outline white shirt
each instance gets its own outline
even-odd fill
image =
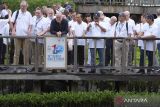
[[[135,27],[135,30],[137,33],[142,32],[142,33],[146,32],[149,28],[149,24],[147,23],[142,24],[144,23],[139,23],[141,24],[137,24]],[[143,46],[143,40],[138,40],[138,46],[141,46],[139,47]]]
[[[127,35],[127,29],[126,22],[122,23],[118,22],[118,23],[115,30],[116,30],[116,37],[128,37],[128,35],[129,34],[132,34],[132,29],[129,23],[128,24],[128,33]]]
[[[8,11],[5,9],[4,8],[1,12],[1,17],[6,17],[4,16],[8,15]]]
[[[74,31],[76,37],[82,37],[85,33],[87,28],[87,24],[86,23],[82,21],[82,22],[80,25],[77,21],[75,24],[73,28],[73,32]],[[80,39],[77,41],[77,45],[85,45],[85,40],[84,39]]]
[[[110,18],[105,16],[104,20],[101,22],[104,22],[109,23],[110,19]]]
[[[112,25],[110,23],[106,32],[106,37],[114,37],[115,30],[116,24],[116,23]]]
[[[27,36],[28,34],[28,29],[31,24],[32,26],[32,17],[31,13],[27,11],[24,13],[20,10],[19,11],[19,12],[16,22],[16,36]],[[15,21],[15,17],[17,13],[17,11],[15,11],[12,16],[11,21],[12,22],[14,22]]]
[[[8,22],[6,24],[6,20],[7,21],[9,20],[7,19],[0,19],[0,25],[4,25],[2,26],[0,26],[0,34],[2,34],[2,36],[9,36],[9,26]],[[3,40],[3,43],[7,45],[7,39],[5,37]],[[9,38],[8,41],[9,43]]]
[[[159,27],[157,28],[160,29],[160,17],[157,17],[154,21],[154,23]],[[158,31],[158,38],[160,38],[160,30],[159,29]],[[157,40],[157,43],[160,43],[160,40]]]
[[[102,32],[100,28],[96,25],[95,26],[95,22],[91,22],[90,33],[91,33],[91,37],[104,37],[105,35],[104,36],[105,32]],[[96,42],[96,48],[104,48],[104,39],[97,39]],[[94,48],[94,40],[96,39],[89,39],[89,48]],[[100,27],[101,25],[104,29],[106,25],[105,23],[100,21],[99,23]]]
[[[128,24],[129,25],[131,26],[131,34],[133,35],[134,30],[135,26],[136,25],[134,20],[129,18],[128,22],[127,20]]]
[[[37,34],[47,30],[48,28],[47,22],[45,17],[37,18],[38,17],[33,17],[33,23],[32,30],[32,34],[33,36],[37,36]],[[39,40],[40,43],[43,43],[43,40]]]
[[[150,24],[148,31],[147,29],[145,33],[144,31],[144,38],[146,36],[155,35],[153,36],[158,37],[158,27],[154,22],[151,26]],[[153,46],[155,41],[156,42],[155,40],[147,40],[146,43],[146,50],[150,51],[154,51]],[[144,49],[144,45],[140,48]],[[156,50],[156,47],[155,48]]]

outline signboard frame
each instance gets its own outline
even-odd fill
[[[67,37],[58,37],[50,36],[46,36],[45,39],[45,47],[44,52],[45,58],[44,56],[45,65],[45,69],[67,69]],[[53,64],[52,68],[51,66],[47,66],[47,56],[48,52],[47,51],[49,43],[50,42],[46,42],[50,39],[51,40],[53,40],[52,44],[56,44],[56,42],[53,42],[59,39],[60,40],[64,40],[63,45],[61,44],[62,45],[64,49],[63,53],[64,57],[64,61],[62,62],[65,63],[61,66],[54,66],[54,63],[56,63],[56,62],[52,62],[52,66]],[[58,42],[57,44],[59,45]]]

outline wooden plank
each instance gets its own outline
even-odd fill
[[[103,74],[74,74],[60,73],[54,74],[48,73],[44,74],[43,72],[43,74],[39,73],[33,73],[27,74],[29,73],[25,74],[27,73],[11,74],[7,73],[5,74],[0,74],[0,80],[100,80],[117,81],[129,81],[127,80],[133,81],[137,81],[141,80],[146,81],[160,81],[160,75],[155,74],[155,75],[126,75],[116,74],[118,75],[105,74],[101,75]]]

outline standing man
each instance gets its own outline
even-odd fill
[[[158,27],[154,22],[154,16],[152,15],[147,15],[146,18],[147,23],[149,24],[149,28],[145,33],[144,31],[144,36],[143,36],[140,38],[151,39],[158,37]],[[148,66],[153,66],[154,64],[153,59],[153,57],[155,61],[154,55],[153,51],[154,53],[156,51],[156,47],[154,50],[154,45],[156,41],[154,40],[146,40],[146,54],[148,58]],[[143,49],[141,51],[143,56],[144,54],[144,45],[140,48]],[[144,66],[144,56],[141,61],[141,62]],[[151,69],[148,69],[148,72],[151,72]]]
[[[74,61],[73,55],[74,56],[73,48],[75,48],[73,46],[74,42],[73,44],[73,39],[69,39],[67,40],[68,44],[68,63],[69,65],[73,65]],[[71,16],[72,20],[71,21],[70,20],[68,24],[69,28],[69,32],[68,35],[69,37],[73,37],[74,33],[73,35],[73,30],[75,25],[77,22],[77,18],[76,17],[77,13],[76,12],[72,12]]]
[[[20,3],[20,10],[15,11],[13,14],[12,19],[11,17],[12,27],[13,25],[12,30],[12,35],[15,36],[26,37],[31,35],[32,25],[32,17],[31,13],[27,11],[28,5],[28,3],[24,0]],[[14,59],[14,63],[13,64],[15,65],[19,64],[19,61],[20,51],[22,47],[24,59],[24,65],[28,65],[29,63],[29,39],[20,39],[16,38],[14,39],[15,45]]]
[[[61,13],[57,13],[56,16],[57,17],[53,20],[52,20],[50,28],[50,33],[57,36],[57,37],[66,36],[68,32],[68,21],[67,20],[62,18],[62,14]]]
[[[126,56],[124,60],[125,60],[125,65],[123,66],[127,66],[128,64],[128,59],[129,45],[129,41],[125,41],[125,42],[124,44],[122,39],[117,39],[115,42],[115,66],[117,67],[121,67],[122,65],[122,55],[126,54],[124,55]],[[118,18],[119,22],[118,23],[116,26],[115,33],[115,37],[124,37],[126,38],[131,36],[132,31],[131,28],[132,30],[131,25],[130,27],[128,23],[128,29],[127,27],[126,16],[124,12],[123,12],[121,13],[120,13]],[[125,53],[123,53],[123,49],[125,49]],[[121,69],[117,69],[118,73],[120,70]]]
[[[47,22],[45,17],[44,17],[42,13],[42,9],[38,7],[37,7],[35,11],[35,16],[37,17],[33,17],[33,25],[32,30],[33,28],[32,33],[32,35],[35,36],[44,36],[42,35],[44,31],[45,32],[48,28]],[[43,51],[44,43],[43,45],[44,41],[43,39],[38,39],[38,45],[37,43],[39,51],[38,59],[38,63],[41,64],[43,63],[43,59],[45,58],[43,58],[44,54]],[[31,54],[32,59],[31,57],[31,63],[34,63],[35,61],[35,40],[31,40],[32,56]]]
[[[112,66],[113,62],[112,63],[113,56],[113,39],[107,39],[106,42],[106,46],[105,55],[106,53],[105,58],[105,64],[107,67],[110,63],[110,61]],[[114,16],[112,16],[110,20],[108,28],[106,32],[106,37],[114,37],[115,29],[117,22],[117,18]]]
[[[91,54],[91,65],[94,66],[96,65],[95,56],[96,58],[95,51],[94,53],[95,48],[96,48],[96,51],[98,51],[99,61],[99,66],[102,66],[104,62],[103,54],[104,48],[104,41],[103,39],[99,39],[95,40],[91,39],[89,41],[89,46]],[[100,17],[99,13],[95,13],[97,14],[94,14],[94,21],[89,24],[87,28],[87,31],[90,31],[93,38],[94,37],[104,37],[105,31],[106,33],[105,23],[104,23],[100,21]],[[91,73],[92,73],[96,72],[92,70]],[[93,46],[97,46],[95,47]]]
[[[154,23],[159,27],[157,28],[160,29],[160,8],[158,9],[157,10],[157,17],[154,21]],[[160,64],[160,40],[157,41],[158,57],[158,61]],[[159,29],[158,31],[158,38],[160,38],[160,30]]]
[[[134,41],[132,40],[130,40],[129,44],[129,48],[128,59],[128,63],[131,67],[132,63],[132,62],[134,58]],[[130,18],[130,12],[128,11],[126,11],[124,12],[126,17],[126,21],[131,28],[131,37],[133,35],[135,26],[135,21],[134,20]]]
[[[84,37],[85,35],[86,30],[87,26],[87,24],[86,23],[82,21],[82,15],[81,14],[77,14],[76,17],[77,21],[74,26],[73,31],[75,33],[73,33],[75,37]],[[78,40],[77,41],[77,46],[78,44],[77,51],[77,56],[78,64],[81,66],[85,65],[84,64],[84,47],[86,44],[85,45],[85,40],[84,39],[80,39]]]

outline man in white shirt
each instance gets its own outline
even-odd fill
[[[98,11],[98,12],[100,15],[100,21],[105,22],[107,24],[109,24],[110,18],[105,16],[103,12],[102,11]]]
[[[160,29],[160,8],[158,9],[157,10],[157,17],[154,21],[154,23],[159,27],[157,28]],[[157,41],[158,57],[159,57],[158,60],[160,64],[160,40]],[[158,38],[160,38],[160,30],[159,29],[158,31]]]
[[[134,36],[135,34],[137,38],[142,38],[140,37],[144,36],[144,32],[145,32],[149,29],[149,25],[146,21],[146,16],[147,15],[143,14],[141,16],[141,23],[137,24],[135,27],[134,32]],[[143,61],[144,57],[144,50],[143,50],[140,48],[144,45],[143,41],[144,42],[143,40],[138,40],[138,45],[140,49],[140,66],[144,66],[144,59]],[[139,69],[141,70],[137,73],[144,73],[144,69]]]
[[[121,67],[122,65],[122,58],[124,62],[125,61],[123,66],[127,66],[128,64],[128,57],[129,45],[129,41],[125,40],[127,41],[123,42],[123,39],[117,39],[115,42],[115,66],[117,67]],[[121,14],[120,12],[118,19],[119,21],[117,25],[116,26],[115,33],[115,37],[122,37],[127,38],[131,36],[132,30],[131,26],[129,26],[129,23],[127,26],[126,20],[126,16],[124,12],[122,12]],[[123,54],[125,56],[124,59],[122,57]],[[117,69],[117,71],[120,71],[120,69]]]
[[[110,63],[110,61],[112,66],[113,62],[112,63],[113,56],[113,39],[107,39],[106,42],[106,46],[105,55],[106,53],[105,58],[105,64],[107,67]],[[112,16],[110,20],[110,22],[106,32],[106,37],[114,37],[115,30],[117,19],[115,16]]]
[[[147,15],[146,18],[146,20],[149,25],[149,29],[145,32],[144,31],[144,36],[140,37],[142,38],[149,39],[153,39],[157,37],[158,37],[158,27],[154,22],[154,16],[152,15]],[[155,42],[157,41],[153,40],[146,40],[146,54],[148,58],[148,66],[153,66],[154,65],[153,60],[154,53],[152,53],[156,51],[156,46],[153,45],[157,44]],[[144,54],[144,50],[145,46],[144,45],[140,48],[142,49],[142,54]],[[143,66],[144,64],[144,58],[142,58]],[[150,70],[152,69],[148,69],[148,72],[152,71]]]
[[[10,20],[6,19],[0,19],[0,36],[9,36],[9,26],[8,21]],[[7,43],[7,39],[0,38],[0,64],[4,64],[6,50],[7,46],[6,47]]]
[[[32,17],[31,13],[27,11],[28,5],[29,4],[25,1],[22,1],[20,4],[20,10],[16,11],[14,12],[12,17],[11,20],[12,24],[14,23],[14,25],[12,25],[12,34],[14,36],[26,37],[30,35],[31,35],[32,25]],[[16,39],[18,38],[14,39],[15,45],[14,59],[14,63],[12,64],[16,65],[19,64],[19,59],[21,47],[23,49],[24,63],[24,65],[28,65],[29,63],[29,39]],[[16,20],[16,15],[18,11],[19,11],[19,13],[17,18]]]
[[[76,17],[77,21],[74,26],[73,28],[73,32],[75,33],[73,33],[75,37],[84,37],[85,35],[86,30],[87,28],[87,24],[86,23],[82,21],[82,15],[81,14],[77,14]],[[77,42],[77,46],[78,44],[77,49],[77,60],[79,65],[83,66],[84,64],[84,46],[88,44],[85,44],[85,40],[83,39],[78,39]]]
[[[135,41],[131,40],[129,46],[128,60],[128,64],[131,65],[132,65],[132,62],[134,58],[134,42]],[[127,24],[131,26],[131,36],[132,36],[134,31],[135,25],[135,21],[134,20],[130,18],[130,12],[128,11],[123,12],[125,13],[126,17],[126,22],[129,23]]]
[[[73,59],[74,54],[73,49],[73,39],[69,39],[67,40],[68,44],[68,65],[73,65],[74,61],[74,57]],[[76,15],[78,14],[75,12],[74,11],[71,15],[72,19],[73,20],[69,21],[68,25],[69,27],[68,26],[69,30],[68,36],[70,37],[73,37],[74,33],[73,35],[73,30],[75,25],[77,22]]]
[[[104,41],[103,39],[99,39],[95,40],[91,39],[90,41],[89,39],[89,46],[91,54],[91,65],[94,66],[96,65],[95,57],[96,55],[95,56],[95,52],[94,49],[95,51],[95,47],[98,52],[99,60],[99,66],[102,66],[104,62],[103,54],[104,48]],[[95,14],[94,15],[94,22],[92,22],[88,25],[87,30],[88,31],[90,31],[93,38],[94,37],[102,37],[106,36],[104,35],[106,31],[105,24],[106,23],[101,22],[99,18],[101,16],[97,13]],[[93,73],[96,71],[91,71],[91,73]]]
[[[44,18],[42,12],[41,8],[36,8],[35,15],[36,17],[33,18],[32,34],[34,36],[38,36],[36,37],[40,36],[44,36],[40,34],[43,34],[41,33],[47,30],[48,29],[48,25],[46,24],[48,24],[45,17]],[[43,59],[44,54],[43,51],[44,43],[43,45],[44,41],[43,39],[38,39],[38,45],[37,43],[39,51],[38,53],[39,53],[38,57],[39,61],[38,59],[39,64],[42,64],[44,57]],[[35,39],[32,40],[31,38],[31,45],[32,51],[31,58],[32,56],[31,61],[31,63],[34,63],[35,61]]]

